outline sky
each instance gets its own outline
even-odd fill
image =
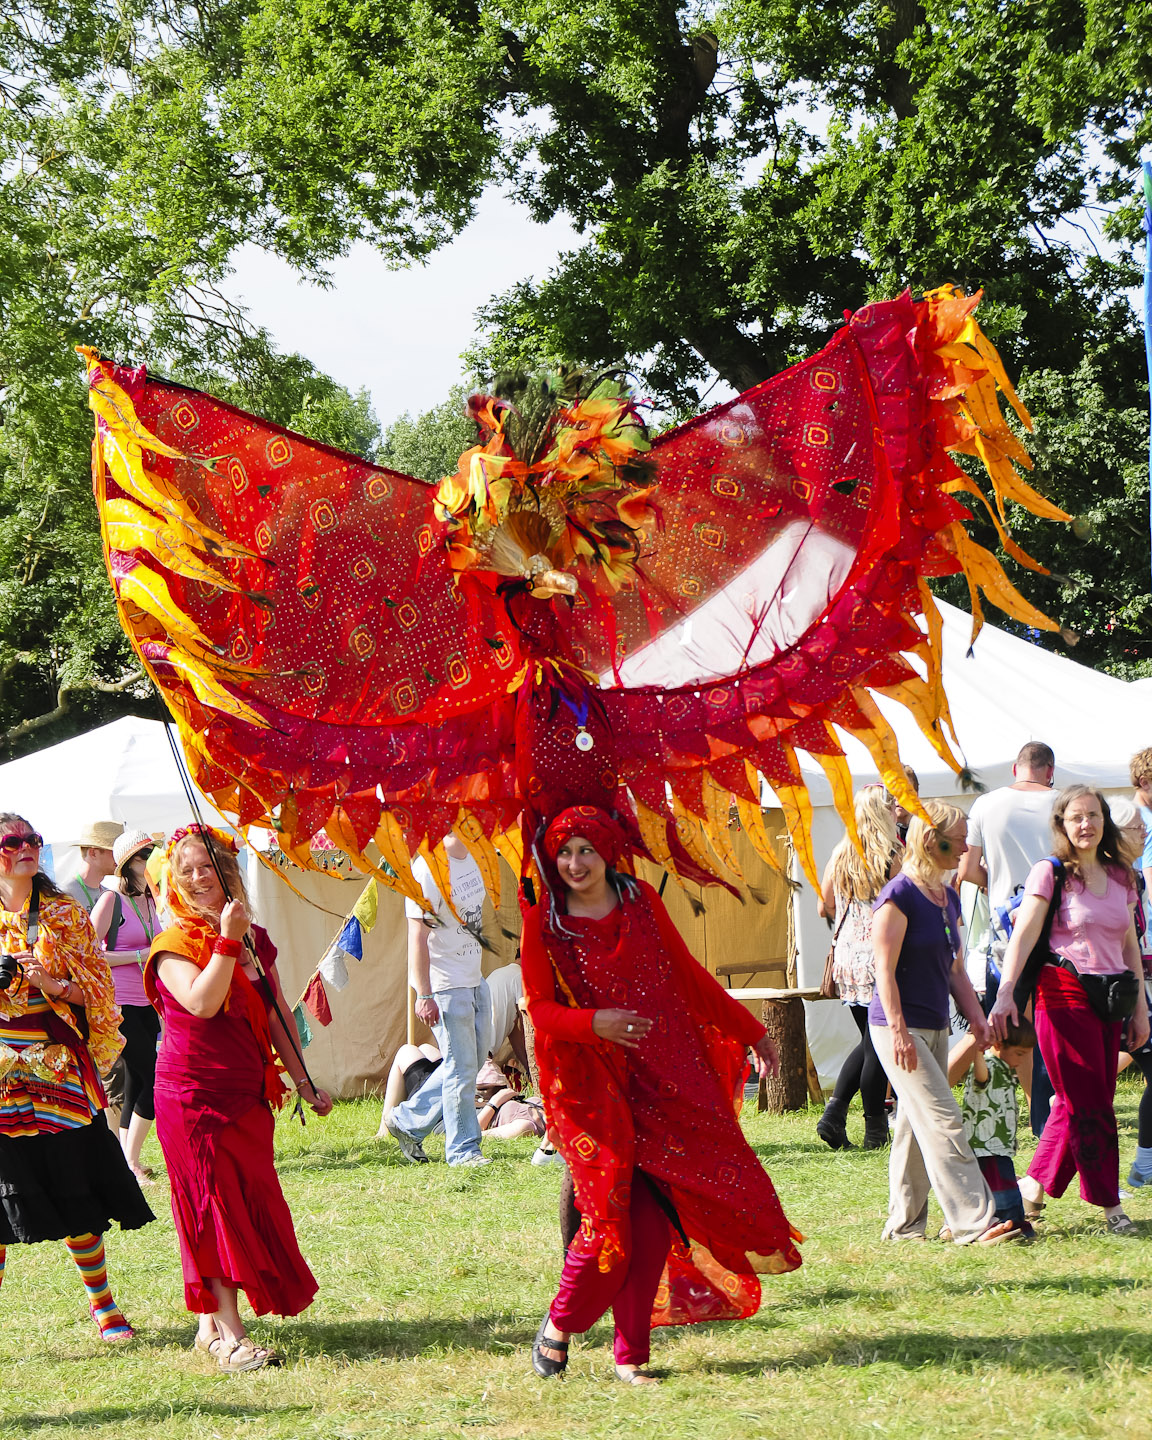
[[[331,267],[333,286],[327,290],[301,280],[289,264],[247,245],[234,255],[234,274],[221,289],[246,306],[252,321],[268,329],[284,352],[298,352],[353,392],[366,386],[383,427],[405,412],[417,414],[441,402],[464,374],[459,357],[476,335],[475,310],[487,300],[523,278],[543,278],[562,251],[577,247],[581,239],[564,220],[535,225],[523,210],[492,189],[481,198],[475,219],[452,243],[430,257],[425,265],[394,272],[368,245],[358,245]]]

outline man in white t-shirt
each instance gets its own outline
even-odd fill
[[[1014,784],[982,795],[972,805],[968,818],[968,850],[959,863],[958,878],[974,884],[988,893],[991,926],[986,954],[985,990],[982,1001],[986,1013],[994,1002],[1009,936],[1000,928],[997,913],[1025,883],[1032,867],[1052,852],[1054,841],[1050,820],[1053,805],[1054,751],[1045,743],[1032,740],[1021,749],[1013,768]],[[1018,1072],[1030,1101],[1030,1122],[1038,1136],[1046,1119],[1052,1092],[1038,1047],[1032,1054],[1032,1069]]]
[[[409,982],[416,994],[415,1014],[431,1028],[444,1061],[435,1074],[441,1078],[433,1094],[427,1083],[393,1111],[386,1124],[408,1161],[427,1163],[421,1143],[443,1116],[447,1162],[451,1165],[481,1165],[489,1163],[481,1153],[479,1125],[475,1107],[476,1076],[490,1049],[491,1007],[488,988],[481,971],[482,947],[480,941],[485,891],[479,868],[454,832],[443,841],[449,864],[453,913],[440,892],[426,862],[419,857],[413,865],[413,876],[433,908],[434,918],[428,917],[416,902],[407,900]]]
[[[959,865],[958,878],[986,890],[993,924],[998,911],[1025,882],[1032,867],[1052,851],[1054,840],[1049,823],[1053,804],[1054,753],[1048,745],[1033,741],[1023,746],[1013,768],[1014,784],[977,797],[968,815],[968,848]]]

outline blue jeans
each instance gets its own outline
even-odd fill
[[[444,1120],[447,1163],[456,1164],[480,1153],[481,1133],[475,1103],[476,1075],[491,1046],[491,1006],[487,982],[482,980],[478,986],[433,992],[440,1018],[431,1028],[444,1061],[417,1092],[392,1112],[392,1124],[421,1142]]]

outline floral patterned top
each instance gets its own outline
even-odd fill
[[[961,1107],[965,1133],[976,1157],[1000,1156],[1012,1158],[1016,1153],[1018,1113],[1015,1072],[1003,1061],[989,1050],[984,1057],[989,1073],[989,1080],[983,1086],[977,1082],[973,1065],[965,1079]]]
[[[872,944],[872,930],[873,916],[871,905],[854,899],[849,901],[846,913],[838,896],[835,926],[833,972],[841,1000],[850,1005],[867,1006],[871,1001],[875,984],[874,958]]]
[[[121,1012],[115,1001],[112,974],[86,910],[69,896],[41,898],[39,932],[34,952],[46,971],[54,977],[73,981],[84,991],[84,1005],[89,1031],[87,1044],[97,1070],[106,1074],[119,1055],[124,1043],[120,1034]],[[16,954],[27,949],[27,902],[19,913],[0,909],[0,951]],[[0,1018],[9,1019],[27,1015],[31,999],[41,997],[22,977],[6,991],[0,991]],[[45,997],[51,1010],[80,1037],[80,1027],[71,1007],[59,997]]]

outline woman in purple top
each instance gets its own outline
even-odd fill
[[[1047,1195],[1059,1197],[1078,1172],[1082,1199],[1102,1208],[1109,1232],[1128,1237],[1140,1233],[1121,1207],[1118,1188],[1119,1151],[1114,1102],[1119,1047],[1124,1028],[1128,1046],[1138,1049],[1149,1037],[1149,1024],[1143,985],[1136,984],[1136,1009],[1127,1022],[1103,1019],[1090,1004],[1080,976],[1120,976],[1126,969],[1143,978],[1134,918],[1136,894],[1130,867],[1137,849],[1127,852],[1100,792],[1075,784],[1058,794],[1052,810],[1053,856],[1063,864],[1066,878],[1048,940],[1056,961],[1039,969],[1034,1010],[1037,1039],[1056,1095],[1044,1131],[1021,1187],[1027,1214],[1037,1215]],[[999,1036],[1017,1016],[1013,989],[1040,935],[1055,889],[1055,867],[1046,859],[1031,870],[1006,954],[1000,991],[988,1018]]]
[[[155,1117],[153,1094],[160,1021],[144,990],[143,970],[153,938],[163,927],[158,924],[156,904],[149,887],[145,865],[155,845],[151,836],[139,831],[121,834],[113,848],[116,875],[120,884],[119,893],[104,889],[92,910],[92,922],[102,942],[113,978],[116,1001],[122,1011],[121,1032],[123,1037],[124,1097],[120,1112],[119,1139],[127,1161],[140,1185],[152,1184],[152,1171],[142,1164],[141,1151]]]
[[[963,966],[960,946],[959,899],[947,881],[966,849],[967,819],[961,811],[933,799],[923,803],[931,825],[916,817],[910,822],[903,867],[874,901],[873,938],[876,990],[869,1009],[869,1026],[875,1048],[899,1102],[889,1164],[890,1200],[884,1239],[925,1240],[929,1190],[934,1191],[954,1242],[990,1244],[1022,1233],[1010,1222],[997,1223],[993,1196],[965,1137],[961,1114],[947,1079],[950,995],[968,1020],[980,1048],[987,1044],[988,1030],[978,1000]]]

